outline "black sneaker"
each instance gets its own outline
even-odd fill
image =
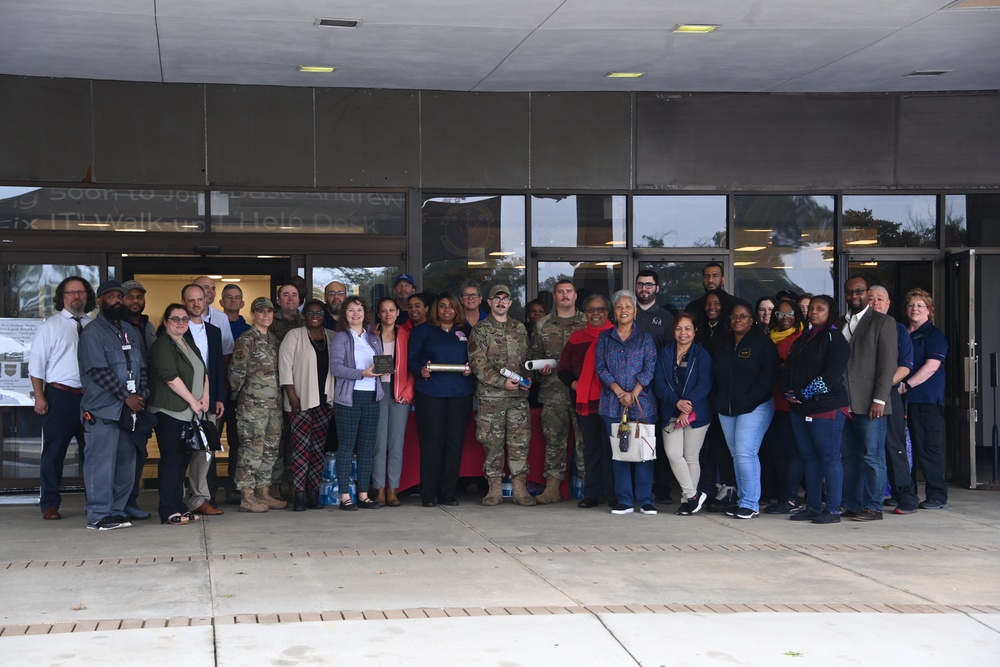
[[[123,515],[120,515],[114,518],[118,519],[117,520],[120,528],[127,528],[133,526],[131,519],[127,516]]]
[[[107,531],[116,529],[122,527],[119,522],[119,518],[114,516],[108,515],[96,522],[88,522],[87,527],[89,529],[101,531]]]
[[[898,506],[898,501],[891,497],[887,497],[889,498],[884,498],[882,503],[883,507],[888,507],[892,508]]]
[[[645,504],[640,508],[640,512],[645,515],[657,515],[657,510],[653,504]]]
[[[683,501],[680,505],[677,511],[676,510],[676,515],[684,516],[688,516],[692,515],[691,507],[689,501]]]
[[[940,509],[944,509],[948,508],[948,503],[944,501],[935,499],[928,499],[918,504],[918,508],[926,510]]]
[[[795,521],[808,521],[819,517],[822,513],[811,510],[807,508],[799,512],[790,515],[788,520]]]
[[[687,502],[691,514],[697,513],[704,505],[707,499],[707,494],[703,492],[699,492]]]
[[[759,513],[749,508],[739,507],[725,511],[726,515],[729,516],[740,519],[751,519],[759,515]]]
[[[840,523],[841,519],[840,515],[829,513],[831,512],[825,512],[812,519],[812,524],[829,524]]]
[[[764,508],[764,512],[768,514],[789,514],[794,512],[800,506],[797,502],[787,499],[768,506]]]
[[[727,512],[736,509],[737,496],[735,487],[724,487],[724,491],[714,499],[708,503],[708,511],[713,512]]]
[[[634,509],[633,507],[618,503],[612,507],[611,512],[612,514],[621,515],[633,513]]]

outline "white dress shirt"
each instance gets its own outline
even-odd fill
[[[224,312],[213,307],[209,306],[206,311],[203,317],[203,321],[213,324],[220,329],[222,336],[222,352],[223,356],[228,356],[233,354],[235,342],[233,338],[229,320]]]
[[[197,324],[192,321],[189,324],[189,329],[199,350],[206,369],[210,368],[208,356],[209,354],[208,343],[208,339],[206,329],[206,325],[204,321]]]
[[[863,310],[855,314],[851,314],[847,319],[847,325],[842,333],[845,338],[850,342],[854,332],[857,328],[862,318],[869,310],[870,306],[866,306]]]
[[[44,320],[36,332],[29,354],[29,375],[41,379],[46,383],[58,383],[74,388],[82,388],[78,355],[79,335],[77,329],[77,324],[69,310],[64,309]],[[84,314],[80,321],[84,327],[93,320]]]

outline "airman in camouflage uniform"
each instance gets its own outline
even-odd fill
[[[542,405],[541,424],[546,443],[545,460],[546,490],[535,499],[540,504],[553,504],[561,501],[560,484],[565,477],[567,444],[570,426],[574,430],[577,460],[577,469],[582,478],[583,471],[582,438],[568,388],[552,370],[536,372],[540,383],[539,400]],[[586,327],[585,314],[576,310],[576,289],[570,280],[561,280],[554,287],[555,311],[538,322],[534,329],[527,359],[553,359],[558,361],[570,334]]]
[[[262,512],[281,503],[270,498],[268,488],[271,482],[271,472],[277,455],[282,428],[281,397],[278,376],[278,356],[279,344],[274,334],[268,331],[274,312],[271,300],[261,296],[252,303],[254,326],[237,340],[228,373],[229,382],[237,402],[238,433],[241,444],[235,480],[242,497],[240,511]]]
[[[277,309],[274,313],[273,320],[267,331],[277,339],[279,346],[289,331],[295,328],[304,326],[304,317],[298,308],[301,302],[301,297],[297,285],[293,283],[280,286],[277,292]],[[286,476],[286,470],[285,461],[290,459],[291,434],[288,415],[282,414],[282,428],[276,457],[271,470],[271,485],[269,492],[276,498],[280,498],[280,487],[282,479]]]
[[[476,394],[479,400],[479,408],[476,416],[477,438],[486,451],[484,472],[489,482],[489,490],[483,501],[483,505],[498,505],[502,500],[501,481],[504,465],[503,455],[505,443],[507,447],[507,462],[513,481],[515,505],[534,505],[536,501],[527,491],[525,480],[528,470],[527,458],[531,432],[530,413],[527,398],[527,388],[501,375],[500,370],[505,368],[523,376],[527,350],[527,333],[523,323],[507,318],[507,312],[510,306],[510,288],[498,283],[489,292],[490,316],[473,326],[469,342],[469,365],[478,379]]]

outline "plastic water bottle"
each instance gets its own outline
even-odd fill
[[[324,456],[322,472],[322,478],[325,480],[336,480],[337,476],[336,471],[336,453],[330,452],[326,452]]]
[[[353,503],[357,503],[357,499],[356,482],[352,481],[349,487],[349,494],[350,498]]]
[[[352,480],[357,480],[358,470],[358,464],[357,460],[356,455],[353,455],[351,463],[351,471],[350,476]]]
[[[574,499],[583,499],[583,480],[577,476],[573,476],[571,479],[571,497]]]
[[[505,476],[503,477],[501,486],[502,490],[502,498],[512,498],[513,494],[512,482],[510,478]]]
[[[319,485],[320,495],[320,504],[323,506],[339,505],[339,495],[337,492],[337,483],[329,480],[325,480]]]

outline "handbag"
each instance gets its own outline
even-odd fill
[[[181,432],[181,441],[187,451],[192,452],[214,452],[223,450],[221,439],[217,426],[209,420],[195,417],[190,422],[183,425]]]
[[[625,411],[619,424],[613,425],[611,437],[612,456],[613,460],[634,463],[638,463],[655,460],[656,456],[656,447],[655,424],[648,424],[637,421],[629,423],[627,410]],[[640,419],[644,418],[641,406],[639,405]]]

